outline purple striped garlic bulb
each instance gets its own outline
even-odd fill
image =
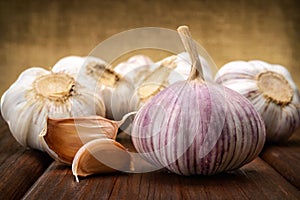
[[[254,60],[249,62],[241,61],[233,61],[223,66],[218,72],[215,78],[216,82],[238,92],[250,100],[256,109],[261,115],[264,121],[266,128],[266,140],[269,142],[283,143],[287,141],[296,129],[296,128],[300,126],[300,98],[298,89],[287,69],[280,65],[274,65],[262,61]]]
[[[204,80],[202,66],[198,54],[196,46],[191,38],[188,27],[182,25],[178,30],[184,45],[192,60],[192,69],[188,80],[174,83],[159,93],[147,102],[138,112],[134,120],[132,127],[132,141],[137,151],[148,161],[159,167],[164,167],[175,173],[185,175],[191,175],[196,174],[209,175],[238,168],[251,161],[259,154],[263,147],[265,140],[265,129],[263,121],[253,106],[248,100],[238,93],[219,85]]]

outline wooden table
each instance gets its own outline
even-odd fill
[[[167,172],[163,170],[154,172],[134,174],[129,174],[123,173],[92,176],[81,179],[78,184],[72,175],[70,167],[61,164],[53,160],[44,153],[34,150],[27,149],[19,145],[11,135],[6,123],[0,118],[0,199],[110,199],[224,199],[300,199],[300,129],[294,135],[286,146],[277,146],[273,145],[266,146],[259,158],[250,163],[238,170],[209,177],[198,176],[190,177],[181,176]]]

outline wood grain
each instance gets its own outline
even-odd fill
[[[180,176],[162,171],[139,174],[117,174],[92,176],[83,179],[78,183],[76,183],[70,171],[69,167],[63,166],[55,162],[36,183],[25,196],[24,199],[300,199],[300,191],[298,190],[261,159],[257,159],[239,170],[209,177],[198,176],[190,177]]]
[[[7,126],[1,118],[0,121],[0,175],[1,179],[0,184],[0,199],[20,199],[35,182],[43,173],[52,161],[46,154],[38,151],[26,149],[18,144],[9,131]]]
[[[262,152],[260,156],[264,160],[280,173],[283,176],[293,184],[299,189],[300,189],[300,129],[298,129],[290,139],[287,144],[283,145],[267,145]]]

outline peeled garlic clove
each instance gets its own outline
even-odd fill
[[[99,139],[91,141],[87,143],[79,149],[74,158],[72,165],[72,172],[75,177],[77,182],[79,182],[78,175],[83,177],[94,174],[109,173],[119,171],[127,172],[131,170],[131,157],[125,148],[119,143],[111,139],[103,138],[104,139]]]
[[[46,125],[48,117],[53,118],[64,118],[76,116],[82,116],[95,115],[95,112],[104,115],[105,113],[105,109],[103,100],[99,98],[94,98],[94,95],[88,88],[81,86],[73,76],[61,71],[51,72],[41,68],[31,68],[24,71],[19,77],[15,83],[11,85],[9,89],[4,94],[1,99],[1,110],[3,118],[7,121],[12,134],[21,145],[41,150],[43,150],[41,141],[39,136]]]
[[[90,57],[85,57],[85,61],[79,73],[79,77],[83,77],[83,79],[87,81],[85,85],[89,85],[90,90],[94,92],[95,96],[99,96],[99,98],[103,98],[105,104],[106,110],[106,117],[110,119],[119,120],[127,113],[133,111],[129,103],[131,98],[134,91],[134,86],[125,78],[115,72],[110,66],[100,59],[94,57],[88,56]]]
[[[283,66],[270,64],[262,61],[255,60],[250,62],[240,61],[233,61],[223,66],[218,72],[215,78],[217,82],[240,93],[250,100],[256,109],[261,115],[266,125],[267,137],[267,141],[273,142],[285,143],[300,124],[300,98],[298,89],[287,69]]]
[[[205,71],[199,58],[196,46],[191,38],[190,34],[187,27],[183,26],[178,29],[184,45],[192,60],[191,72],[187,81],[176,82],[157,94],[146,103],[140,109],[135,117],[132,127],[132,141],[137,151],[148,161],[159,167],[165,167],[169,170],[177,174],[190,175],[195,174],[210,175],[238,168],[251,161],[259,154],[263,147],[265,140],[265,129],[263,121],[253,106],[245,97],[234,91],[222,86],[203,79]]]

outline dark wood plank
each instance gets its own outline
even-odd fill
[[[12,136],[8,129],[7,125],[0,118],[0,125],[1,123],[0,132],[0,175],[1,179],[0,184],[0,199],[20,199],[42,174],[52,161],[50,157],[44,153],[34,150],[29,150],[24,147],[20,146]]]
[[[128,177],[119,177],[111,194],[111,199],[118,199],[124,197],[130,199],[299,199],[300,195],[299,191],[289,183],[268,165],[258,158],[252,163],[247,165],[241,169],[236,171],[217,175],[209,177],[198,176],[190,177],[179,176],[174,174],[162,172],[149,173],[133,175],[128,175]]]
[[[18,199],[22,197],[35,182],[41,175],[49,165],[51,159],[43,153],[38,151],[30,150],[23,150],[11,155],[10,158],[5,161],[0,167],[0,175],[1,179],[0,186],[0,199]]]
[[[300,129],[298,129],[291,138],[286,145],[267,145],[262,152],[260,156],[264,160],[275,169],[283,176],[289,181],[293,184],[299,189],[300,189]]]
[[[120,175],[104,175],[91,177],[81,180],[78,184],[75,180],[74,176],[72,175],[70,167],[64,165],[57,162],[53,162],[50,166],[32,188],[28,192],[23,199],[108,199],[116,181]]]
[[[231,172],[208,177],[197,176],[191,177],[180,176],[163,171],[139,174],[118,174],[91,176],[83,179],[78,183],[74,180],[70,168],[55,162],[36,183],[26,195],[23,199],[300,199],[300,192],[292,185],[267,164],[258,157],[255,161],[243,167],[242,169]]]
[[[238,170],[209,177],[198,176],[190,177],[181,176],[169,173],[163,170],[154,172],[130,174],[122,173],[116,174],[92,176],[85,178],[81,178],[80,182],[76,183],[74,177],[72,176],[70,167],[64,166],[56,162],[52,164],[25,196],[24,199],[119,199],[213,199],[300,199],[300,191],[279,174],[269,165],[259,158]],[[128,141],[124,137],[118,141],[125,142],[125,147],[131,148]]]

